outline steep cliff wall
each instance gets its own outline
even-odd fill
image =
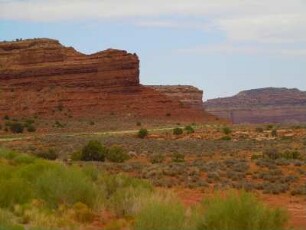
[[[195,87],[186,85],[165,85],[167,86],[159,85],[151,85],[153,86],[149,86],[149,87],[154,89],[161,93],[166,95],[175,100],[177,100],[181,101],[183,105],[193,107],[191,108],[196,108],[200,109],[203,108],[203,99],[202,101],[203,95],[203,91]]]
[[[131,54],[124,51],[111,49],[86,56],[70,47],[63,47],[58,41],[50,39],[32,39],[15,42],[0,42],[0,116],[7,115],[17,117],[36,116],[47,118],[69,117],[70,119],[84,117],[97,117],[113,115],[167,119],[209,120],[213,118],[202,109],[194,108],[187,106],[182,106],[181,102],[154,89],[139,84],[139,60],[136,54]]]
[[[275,88],[264,88],[262,89],[258,89],[243,91],[233,97],[213,99],[204,103],[205,109],[216,116],[230,120],[234,123],[277,123],[306,122],[306,93],[297,89]]]

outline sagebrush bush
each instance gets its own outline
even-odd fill
[[[56,160],[58,157],[58,155],[54,149],[47,149],[35,154],[37,157],[49,160]]]
[[[126,151],[120,146],[116,145],[114,145],[109,148],[106,153],[106,159],[112,162],[118,163],[122,163],[129,159],[130,158]]]
[[[194,133],[194,130],[192,126],[189,125],[185,127],[185,131],[186,130],[188,134],[193,133]]]
[[[183,134],[183,129],[178,127],[173,129],[173,134],[175,135],[179,135]]]
[[[86,161],[105,161],[105,156],[107,152],[107,150],[99,141],[91,140],[93,141],[89,141],[88,144],[83,147],[81,155],[81,160]]]
[[[202,217],[199,218],[197,226],[198,226],[198,230],[266,230],[280,230],[284,229],[287,221],[287,216],[286,212],[280,209],[273,208],[269,208],[266,206],[250,193],[242,192],[239,193],[231,192],[225,195],[219,194],[211,198],[204,200],[202,204],[203,210]]]
[[[13,177],[12,178],[6,179],[0,179],[0,207],[9,208],[7,207],[12,207],[15,203],[22,204],[27,203],[33,196],[33,192],[29,186],[31,185],[25,180],[21,178],[17,178]]]
[[[11,132],[14,133],[23,133],[24,129],[24,125],[22,123],[18,122],[10,122],[8,125]]]
[[[150,157],[150,161],[152,164],[156,164],[161,163],[165,160],[165,156],[164,155],[160,153],[155,153],[157,154],[152,154]]]
[[[148,136],[149,133],[147,129],[145,129],[143,128],[139,130],[137,135],[138,137],[143,139],[144,138],[147,136]]]
[[[135,215],[140,209],[144,200],[148,198],[152,193],[153,192],[149,189],[142,187],[135,188],[131,187],[126,187],[118,189],[117,189],[115,193],[114,192],[108,201],[108,206],[111,211],[118,217],[131,217]]]
[[[185,229],[185,222],[186,218],[185,214],[185,210],[183,206],[179,201],[172,197],[171,198],[162,196],[157,194],[158,195],[153,196],[144,203],[140,211],[136,216],[135,221],[134,230],[180,230]]]
[[[222,129],[224,134],[227,135],[228,135],[233,131],[228,127],[223,127],[223,129]]]
[[[67,168],[63,166],[56,166],[56,167],[46,170],[40,175],[34,185],[37,190],[38,197],[46,201],[50,207],[57,207],[61,203],[67,205],[72,205],[78,202],[81,202],[85,204],[89,207],[93,207],[96,199],[98,195],[95,187],[92,182],[80,169],[74,168]]]

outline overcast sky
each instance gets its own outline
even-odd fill
[[[192,84],[204,90],[205,99],[233,95],[242,90],[263,87],[286,87],[306,90],[306,0],[81,0],[0,0],[0,40],[12,40],[18,38],[26,38],[45,37],[57,39],[66,46],[72,46],[84,53],[92,53],[109,48],[124,49],[139,55],[141,62],[141,84]]]

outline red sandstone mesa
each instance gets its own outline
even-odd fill
[[[213,99],[206,102],[204,104],[206,111],[222,118],[230,120],[234,123],[285,123],[306,122],[306,93],[297,89],[275,88],[261,88],[263,89],[258,89],[243,91],[233,97]]]
[[[200,121],[206,121],[216,119],[204,111],[201,100],[202,92],[197,93],[195,100],[178,96],[173,97],[163,90],[158,90],[154,87],[147,87],[139,84],[139,60],[137,54],[130,54],[125,51],[110,49],[90,55],[83,54],[70,47],[64,47],[58,41],[50,39],[31,39],[21,41],[0,43],[0,115],[8,115],[17,117],[36,116],[48,119],[66,113],[72,118],[100,117],[110,115],[144,117],[162,119],[176,119]],[[58,110],[63,110],[63,113],[54,113]]]

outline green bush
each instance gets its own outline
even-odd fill
[[[223,137],[219,139],[225,141],[230,141],[231,139],[231,137],[229,136],[223,136]]]
[[[89,140],[88,144],[83,147],[81,155],[81,160],[86,161],[105,161],[105,156],[107,152],[107,149],[98,141],[92,141],[94,140],[90,141]]]
[[[4,179],[0,179],[0,207],[5,207],[3,208],[11,207],[15,204],[23,204],[29,201],[32,197],[32,191],[30,187],[31,185],[25,180],[21,178],[16,178],[12,178]]]
[[[198,221],[198,230],[269,230],[280,230],[284,229],[287,221],[287,214],[283,210],[272,208],[268,208],[250,193],[243,192],[239,193],[231,192],[225,196],[221,194],[215,196],[204,201],[202,204],[203,209],[202,218],[200,217]]]
[[[37,179],[34,186],[36,187],[37,191],[38,198],[45,200],[50,207],[57,207],[59,204],[70,205],[70,206],[78,202],[85,204],[89,207],[93,207],[95,203],[96,199],[98,195],[95,187],[89,177],[85,175],[82,171],[76,168],[67,168],[60,165],[55,165],[57,166],[44,171]]]
[[[178,127],[173,129],[173,134],[175,135],[179,135],[183,134],[183,129],[182,129]]]
[[[227,135],[228,135],[233,131],[228,127],[223,127],[223,129],[222,129],[224,134]]]
[[[302,158],[301,154],[297,151],[287,151],[289,150],[285,151],[282,155],[282,158],[289,159],[300,159]]]
[[[47,149],[49,150],[45,150],[39,153],[35,154],[37,157],[49,160],[56,160],[58,157],[58,155],[54,149]]]
[[[130,158],[126,151],[121,147],[116,145],[113,145],[115,146],[110,147],[106,153],[106,159],[112,162],[120,163],[124,162]]]
[[[135,222],[134,230],[180,230],[185,229],[185,221],[186,219],[185,214],[185,210],[183,206],[180,202],[175,200],[159,199],[149,199],[144,205],[140,212],[136,215]]]
[[[144,199],[148,198],[152,191],[149,189],[142,187],[135,188],[131,187],[126,187],[118,189],[117,189],[115,193],[114,192],[108,201],[108,206],[111,211],[118,217],[131,217],[135,215],[139,210],[141,208],[142,202]]]
[[[24,129],[24,125],[22,123],[16,122],[10,122],[9,125],[10,131],[13,133],[23,133]]]
[[[186,130],[188,134],[193,133],[194,133],[194,131],[193,127],[189,125],[190,126],[186,126],[185,129]]]
[[[144,138],[147,136],[149,135],[147,134],[149,134],[147,129],[142,128],[142,130],[141,128],[138,132],[138,136],[137,134],[138,137],[143,139]]]

